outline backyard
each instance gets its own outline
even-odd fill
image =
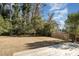
[[[49,55],[47,54],[52,55],[70,55],[68,56],[72,55],[79,56],[78,51],[79,53],[79,4],[71,3],[0,3],[0,56],[8,56],[17,55],[14,53],[17,53],[23,51],[29,51],[38,49],[37,54],[32,54],[34,55]],[[43,54],[40,54],[38,53],[38,51],[41,53],[41,51],[46,53]],[[39,49],[41,49],[42,48],[46,48],[43,50],[39,50]],[[31,53],[28,54],[30,54],[34,53],[36,52],[31,52]],[[50,54],[50,52],[52,53],[53,51],[53,54]],[[28,53],[24,54],[27,55]],[[48,52],[45,52],[46,50]]]
[[[53,38],[49,37],[14,37],[4,36],[0,36],[0,55],[2,56],[6,55],[4,56],[9,56],[14,54],[14,53],[26,50],[34,49],[43,47],[50,46],[54,44],[56,44],[63,41],[63,40]]]

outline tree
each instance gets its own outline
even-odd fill
[[[22,10],[23,16],[22,14],[23,22],[23,31],[25,34],[28,33],[33,33],[34,30],[31,23],[31,17],[30,17],[32,13],[31,12],[32,7],[30,6],[33,6],[29,3],[27,4],[23,4],[21,8],[22,8]]]
[[[69,32],[70,36],[73,36],[71,38],[73,42],[76,41],[77,30],[79,25],[79,13],[74,13],[76,14],[71,14],[68,16],[68,20],[66,20],[66,24],[67,28],[66,27],[68,34]]]
[[[56,32],[57,30],[57,26],[58,26],[56,22],[53,20],[49,21],[51,22],[46,22],[44,26],[44,30],[42,31],[44,31],[44,35],[48,36],[52,36],[53,32]]]
[[[20,19],[19,12],[20,12],[19,5],[20,4],[15,3],[13,6],[14,13],[13,14],[11,24],[12,22],[12,28],[13,28],[11,32],[11,35],[16,34],[21,34],[22,30],[21,32],[22,26],[22,19]]]
[[[1,16],[0,17],[0,36],[2,34],[9,33],[12,28],[12,24],[7,20],[3,20],[5,19]]]
[[[29,22],[30,18],[31,4],[29,3],[27,4],[23,4],[21,8],[22,8],[23,17],[25,22]]]
[[[50,14],[47,23],[45,19],[44,21],[42,15],[42,10],[41,10],[45,5],[46,7],[46,4],[42,4],[38,3],[34,4],[26,3],[28,4],[22,3],[19,4],[15,3],[12,4],[8,3],[2,4],[4,3],[0,4],[0,10],[1,12],[0,13],[1,17],[4,21],[1,20],[3,24],[5,21],[9,26],[9,22],[11,26],[10,25],[11,30],[10,28],[9,33],[11,35],[15,35],[13,34],[17,35],[22,34],[26,35],[24,34],[30,34],[35,33],[36,34],[43,35],[44,33],[44,36],[47,32],[49,34],[50,32],[50,34],[56,30],[57,29],[55,29],[57,25],[56,26],[56,22],[52,20],[53,14],[53,13]]]
[[[12,14],[11,3],[1,3],[0,6],[0,13],[4,19],[6,18],[10,19],[10,18]]]
[[[53,13],[49,13],[48,16],[48,20],[45,24],[44,27],[44,31],[45,35],[50,36],[52,36],[53,32],[56,32],[58,27],[57,23],[55,22],[57,21],[52,20],[53,16]]]
[[[38,34],[40,30],[41,31],[44,27],[44,24],[42,18],[38,16],[36,18],[36,16],[32,18],[31,22],[34,29],[35,30],[35,34]]]

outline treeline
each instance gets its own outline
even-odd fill
[[[47,5],[45,4],[39,4],[41,3],[33,4],[28,3],[30,4],[26,3],[28,4],[21,3],[21,4],[14,3],[16,4],[5,3],[1,3],[0,6],[0,35],[25,35],[29,34],[34,35],[40,35],[51,36],[53,32],[57,31],[58,29],[57,30],[58,26],[57,24],[53,19],[52,21],[53,14],[51,13],[48,14],[48,20],[45,20],[41,14],[42,14],[41,9]]]
[[[69,35],[69,39],[72,39],[72,42],[79,42],[79,12],[71,14],[70,15],[69,13],[68,18],[65,22],[65,30]]]

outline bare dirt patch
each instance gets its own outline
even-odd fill
[[[54,44],[56,44],[63,41],[63,40],[53,38],[47,37],[14,37],[4,36],[0,36],[0,56],[8,56],[13,55],[13,53],[26,50],[39,48],[53,45]]]

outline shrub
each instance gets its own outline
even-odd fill
[[[9,19],[4,20],[2,16],[0,16],[0,35],[4,33],[9,33],[12,28],[12,24],[7,20]]]

